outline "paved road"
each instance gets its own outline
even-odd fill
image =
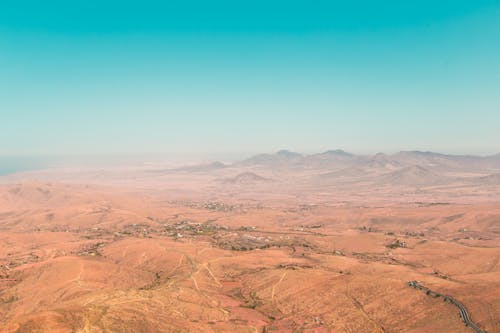
[[[437,292],[433,291],[426,287],[420,284],[416,281],[409,281],[408,284],[411,287],[425,291],[427,295],[438,297],[443,297],[444,301],[448,301],[457,307],[459,310],[460,315],[465,324],[477,333],[485,333],[487,332],[481,329],[471,320],[468,312],[464,305],[455,299],[453,297],[441,294]]]

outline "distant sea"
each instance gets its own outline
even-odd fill
[[[24,156],[0,156],[0,176],[2,176],[19,172],[41,169],[46,166],[46,160],[43,158]]]

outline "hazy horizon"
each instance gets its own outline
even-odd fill
[[[247,159],[260,154],[275,154],[281,151],[288,151],[301,154],[305,156],[324,153],[330,151],[341,150],[354,155],[361,156],[366,156],[375,155],[381,153],[389,156],[401,152],[419,152],[428,153],[429,151],[406,150],[389,152],[377,152],[363,153],[344,150],[339,148],[317,151],[296,151],[284,148],[277,151],[265,151],[249,153],[240,152],[228,153],[163,153],[121,153],[99,154],[26,154],[10,155],[0,154],[0,176],[21,172],[39,170],[57,167],[98,167],[121,166],[154,165],[163,165],[170,164],[172,167],[191,164],[198,164],[216,162],[231,163]],[[500,155],[500,153],[482,155],[466,154],[454,154],[450,153],[433,151],[433,153],[457,156],[471,156],[484,157]]]
[[[215,159],[219,158],[229,160],[238,160],[262,154],[275,154],[281,152],[285,152],[297,153],[305,156],[336,151],[342,151],[353,155],[364,156],[371,156],[379,154],[392,155],[404,152],[431,153],[454,156],[467,156],[484,157],[500,155],[500,150],[496,151],[478,152],[463,150],[452,150],[454,151],[440,150],[410,149],[400,149],[392,150],[386,149],[364,150],[351,150],[340,147],[336,147],[312,149],[303,150],[286,147],[281,147],[277,149],[270,149],[247,151],[203,151],[195,152],[191,151],[177,152],[160,151],[156,152],[140,152],[136,151],[124,152],[94,152],[96,153],[84,152],[52,153],[0,153],[0,157],[5,158],[75,158],[75,159],[88,157],[105,158],[124,158],[131,157],[136,159],[161,158],[169,158],[183,160],[193,158],[196,160],[203,159]]]

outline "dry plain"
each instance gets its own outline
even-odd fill
[[[485,159],[412,152],[393,155],[355,156],[339,150],[308,156],[283,151],[230,164],[208,163],[173,168],[154,165],[117,168],[54,168],[0,177],[0,332],[415,332],[474,332],[461,321],[457,307],[407,286],[408,281],[417,280],[427,287],[460,300],[467,308],[474,322],[486,332],[500,332],[500,182],[498,157]]]

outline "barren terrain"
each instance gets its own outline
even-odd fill
[[[0,177],[0,332],[402,332],[474,332],[461,321],[457,307],[408,286],[408,281],[417,281],[429,288],[459,300],[467,309],[473,321],[485,332],[500,332],[500,159],[499,155],[482,158],[405,151],[396,155],[355,156],[339,150],[307,156],[285,151],[231,163],[211,163],[174,167],[151,165],[93,168],[58,167]]]

